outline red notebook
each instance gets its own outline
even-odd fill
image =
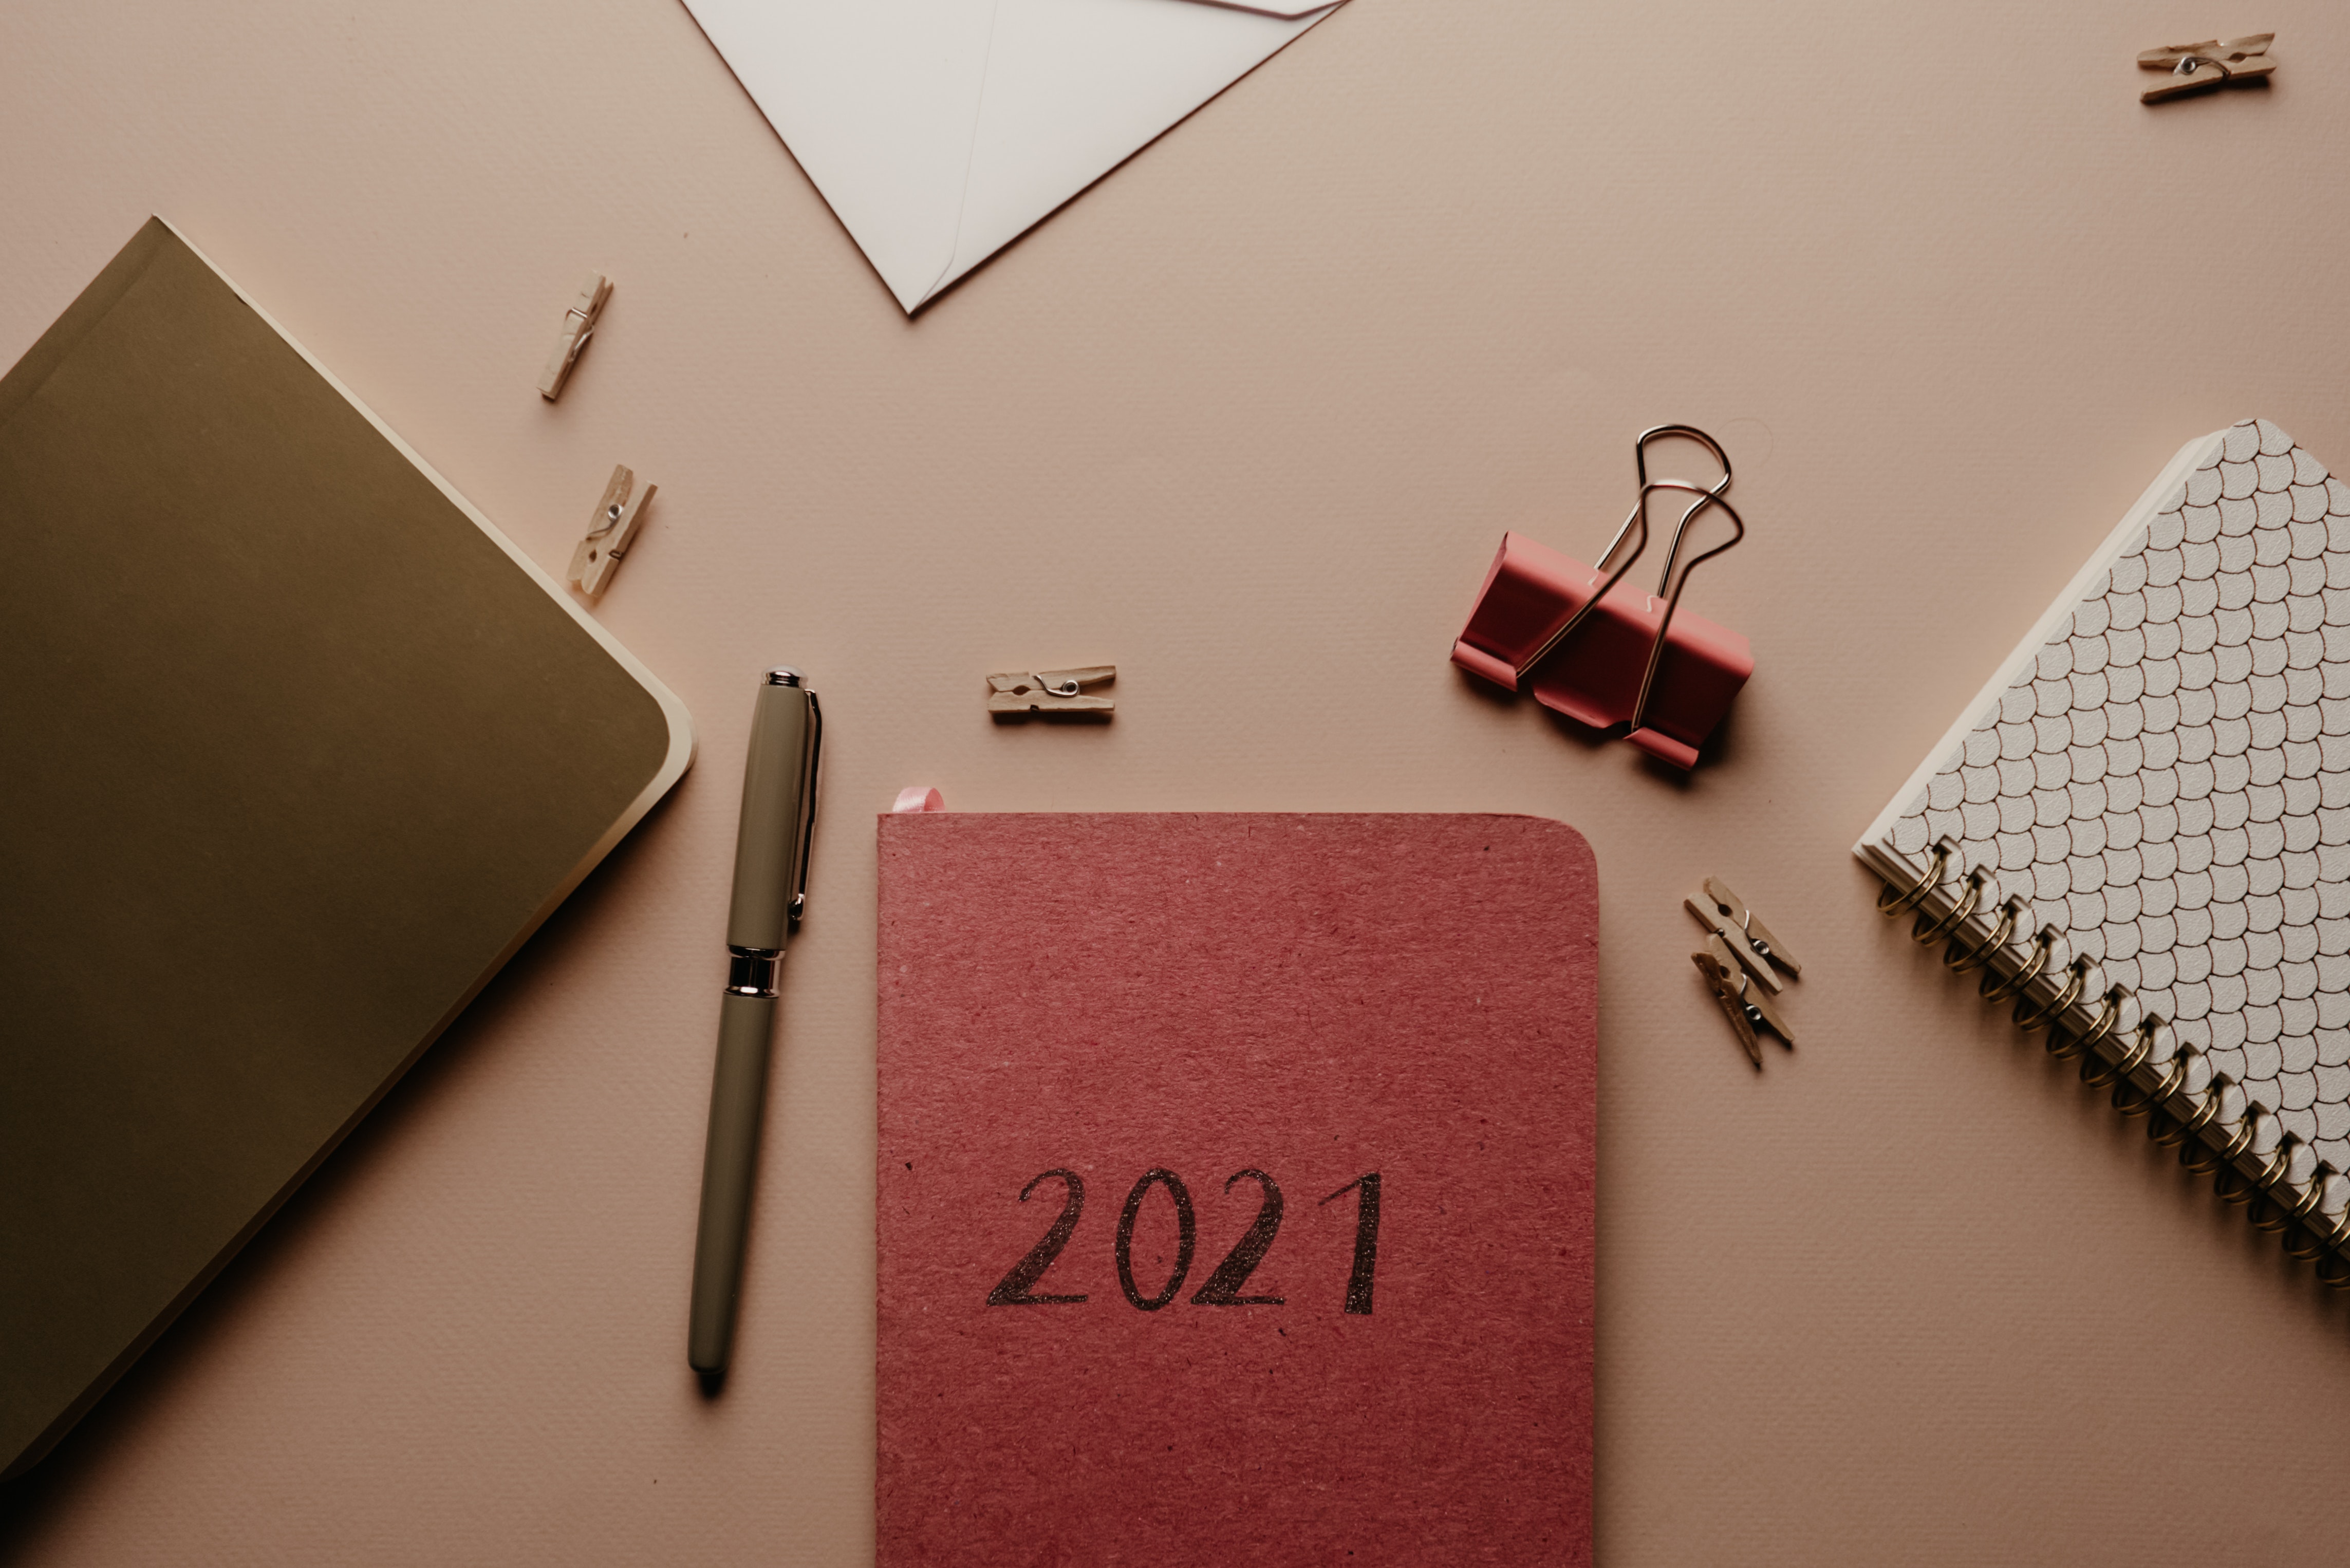
[[[1570,827],[1524,815],[884,815],[879,826],[879,1567],[1100,1568],[1114,1564],[1562,1564],[1591,1561],[1596,879],[1591,850]]]

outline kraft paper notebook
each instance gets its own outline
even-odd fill
[[[1560,823],[1508,815],[885,815],[879,828],[878,1563],[1075,1568],[1120,1563],[1587,1563],[1591,1552],[1596,873],[1587,845]]]
[[[692,732],[683,708],[544,575],[166,224],[149,222],[0,383],[0,1471],[17,1473],[62,1435],[244,1242],[689,763]]]
[[[1880,902],[1897,914],[1918,910],[1913,933],[1960,969],[1981,968],[1980,988],[2051,1044],[2194,1168],[2217,1171],[2220,1189],[2335,1285],[2350,1279],[2350,489],[2272,423],[2251,421],[2187,443],[1854,847],[1887,886]]]

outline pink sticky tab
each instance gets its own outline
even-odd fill
[[[908,786],[899,792],[892,807],[892,815],[945,812],[946,808],[940,792],[930,786]]]
[[[937,823],[879,817],[877,1568],[1099,1568],[1107,1564],[1588,1564],[1591,1560],[1597,884],[1590,847],[1568,826],[1524,815],[1231,814],[957,815]]]

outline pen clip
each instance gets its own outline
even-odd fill
[[[787,931],[796,934],[804,914],[816,808],[816,789],[822,735],[822,716],[816,694],[811,690],[806,692],[811,732],[801,795],[803,804],[801,831],[797,859],[797,883],[788,907]]]

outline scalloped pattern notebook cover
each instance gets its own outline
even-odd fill
[[[1931,871],[1936,843],[1953,851],[1928,911],[1953,913],[1967,873],[1983,874],[1973,913],[1957,928],[1968,949],[1988,943],[2005,898],[2024,901],[1992,969],[2012,976],[2042,927],[2054,927],[2054,947],[2029,994],[2053,1003],[2065,964],[2085,959],[2092,976],[2067,1012],[2075,1037],[2096,1023],[2113,987],[2121,987],[2106,1065],[2126,1062],[2147,1019],[2147,1049],[2127,1075],[2140,1092],[2172,1084],[2158,1110],[2192,1114],[2215,1082],[2227,1100],[2208,1123],[2247,1132],[2240,1155],[2271,1173],[2270,1195],[2332,1220],[2345,1196],[2332,1170],[2350,1165],[2350,488],[2272,422],[2249,421],[2188,444],[1855,848],[1890,884],[1906,889]]]
[[[992,815],[941,812],[879,819],[878,1564],[1100,1568],[1114,1564],[1581,1564],[1591,1561],[1596,875],[1589,846],[1560,823],[1508,815],[1221,814]]]

